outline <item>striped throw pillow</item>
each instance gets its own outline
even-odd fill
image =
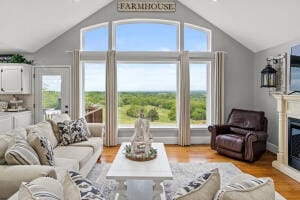
[[[38,156],[34,149],[28,144],[26,140],[17,139],[15,144],[6,151],[5,155],[5,159],[8,165],[40,165],[39,157]]]
[[[197,200],[199,199],[204,200],[212,200],[214,197],[216,193],[220,188],[220,177],[218,169],[214,169],[210,171],[201,175],[190,182],[186,184],[182,187],[178,189],[172,200]]]
[[[22,183],[19,189],[19,193],[18,195],[19,199],[24,199],[53,200],[60,200],[64,199],[63,194],[63,188],[59,181],[56,180],[52,178],[46,177],[41,177],[29,183]]]
[[[74,185],[72,186],[76,187],[76,191],[78,191],[78,194],[76,195],[80,196],[79,199],[84,200],[105,200],[102,194],[99,189],[95,185],[85,178],[84,178],[77,172],[73,171],[69,171],[69,172],[64,183],[68,185],[64,185],[65,191],[65,199],[74,199],[74,196],[71,197],[73,198],[69,198],[70,193],[72,193],[72,195],[75,195],[75,192],[73,188],[72,191],[70,185]],[[70,191],[69,191],[65,188],[70,188]]]
[[[215,197],[215,200],[250,200],[254,199],[265,200],[274,200],[275,198],[275,192],[274,183],[272,179],[270,178],[253,178],[255,179],[250,179],[242,181],[242,182],[231,184],[220,190],[218,192]]]

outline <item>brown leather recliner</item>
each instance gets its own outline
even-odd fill
[[[266,151],[267,136],[267,125],[268,121],[264,115],[264,112],[245,110],[239,109],[232,109],[227,122],[225,125],[217,125],[209,126],[208,129],[211,133],[211,148],[216,150],[218,153],[226,155],[235,158],[252,162],[258,160],[261,155]]]

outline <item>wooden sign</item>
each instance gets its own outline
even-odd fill
[[[175,12],[176,10],[176,2],[171,0],[155,0],[151,1],[133,0],[118,0],[118,11],[121,12]]]

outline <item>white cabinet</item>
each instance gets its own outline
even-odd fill
[[[14,114],[13,119],[14,128],[23,128],[28,126],[32,124],[33,120],[32,112],[19,112],[21,113]]]
[[[9,130],[19,128],[25,128],[33,124],[33,115],[31,111],[26,111],[22,112],[12,113],[0,112],[0,134],[8,131]]]
[[[31,85],[32,77],[31,79],[32,73],[32,68],[30,65],[22,64],[2,64],[1,66],[0,64],[1,74],[1,93],[8,94],[30,94],[31,92]]]
[[[0,133],[3,133],[9,130],[13,129],[13,119],[11,115],[0,115]]]

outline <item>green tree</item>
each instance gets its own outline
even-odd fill
[[[145,111],[143,112],[146,113],[145,108],[141,106],[137,105],[132,105],[126,112],[127,116],[136,118],[140,116],[141,111]]]
[[[147,118],[151,121],[159,120],[159,115],[157,109],[158,108],[151,108],[147,114]]]

